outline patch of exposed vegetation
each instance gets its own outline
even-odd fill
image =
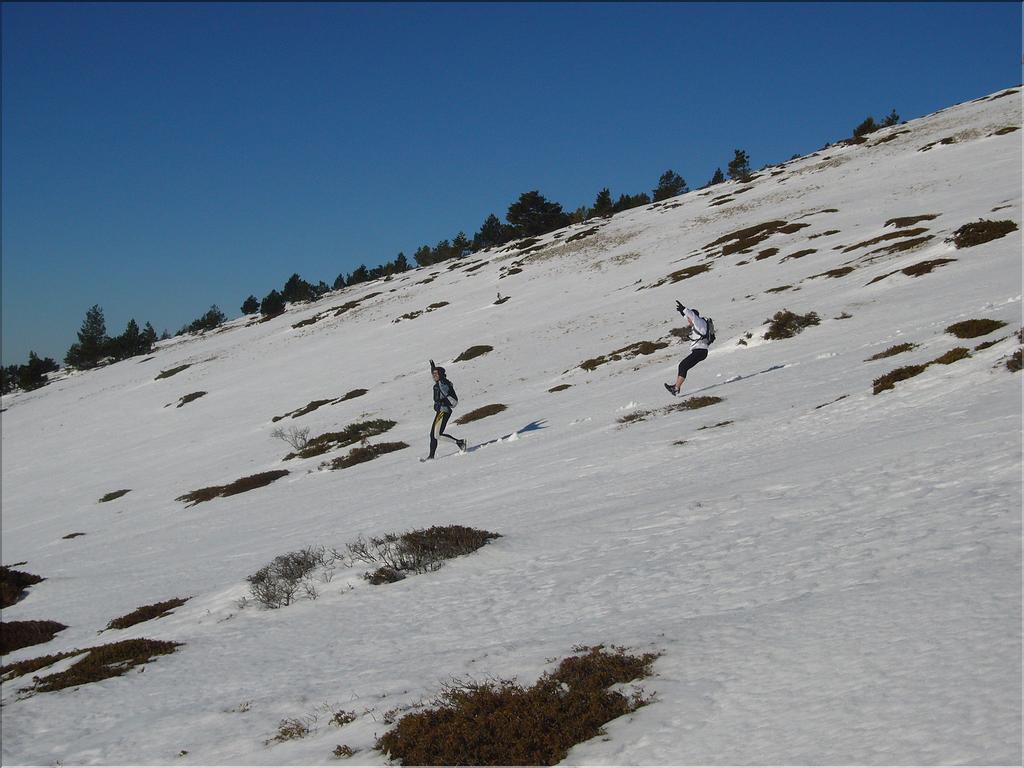
[[[651,702],[639,689],[629,696],[611,687],[647,677],[658,654],[628,655],[624,649],[597,647],[575,649],[584,655],[565,658],[554,672],[544,675],[528,689],[511,680],[451,683],[434,701],[431,709],[404,715],[394,729],[379,738],[375,748],[405,765],[554,765],[565,759],[571,747],[602,734],[602,726]]]
[[[58,633],[68,627],[58,622],[45,620],[31,620],[27,621],[0,622],[0,655],[7,654],[19,649],[48,642]]]
[[[466,273],[470,273],[475,271],[485,266],[490,262],[484,261],[477,264],[468,267],[463,271]]]
[[[986,99],[988,101],[992,101],[1019,93],[1018,90],[1011,89],[992,96]]]
[[[176,407],[180,408],[187,404],[192,402],[206,395],[208,393],[204,391],[199,391],[182,396]]]
[[[1009,338],[1010,337],[1004,337],[996,339],[990,341],[979,344],[974,347],[974,351],[982,351],[991,347]]]
[[[927,232],[927,228],[914,228],[916,229],[905,230],[901,229],[897,231],[889,232],[874,238],[843,248],[843,252],[846,253],[859,249],[872,246],[885,241],[906,238],[910,238]]]
[[[1022,368],[1022,363],[1024,363],[1024,350],[1018,349],[1011,355],[1009,357],[1006,362],[1006,367],[1009,372],[1019,372]]]
[[[694,410],[711,406],[723,401],[723,398],[712,396],[693,396],[679,403],[675,403],[667,406],[663,409],[666,413],[670,412],[679,411]]]
[[[506,410],[506,405],[497,403],[488,405],[478,408],[463,415],[453,422],[457,425],[462,425],[491,416]]]
[[[840,401],[848,397],[848,395],[843,395],[828,403],[815,406],[815,410],[823,408]]]
[[[906,366],[896,369],[881,377],[877,378],[873,381],[873,394],[877,395],[881,392],[886,390],[893,389],[896,383],[912,378],[924,372],[927,368],[927,364],[922,365],[914,365]]]
[[[503,278],[521,273],[523,270],[518,267],[512,267],[502,271],[503,273],[499,275],[499,279],[503,279]]]
[[[358,388],[348,392],[342,397],[335,401],[335,403],[339,403],[347,401],[364,395],[369,391],[366,389]]]
[[[712,265],[705,263],[674,271],[658,282],[648,287],[651,288],[658,287],[668,282],[675,283],[691,278],[703,273],[710,271]]]
[[[189,368],[193,364],[185,364],[161,372],[156,376],[154,380],[169,378]]]
[[[36,669],[44,668],[63,658],[85,654],[83,658],[73,664],[65,671],[38,678],[33,678],[34,685],[30,690],[37,692],[50,692],[83,685],[123,675],[135,667],[152,662],[158,656],[173,653],[181,643],[138,638],[127,640],[23,662],[13,666],[22,669],[40,664]]]
[[[351,449],[348,454],[338,457],[321,465],[321,468],[334,470],[346,468],[370,461],[382,455],[410,447],[406,443],[400,441],[361,445]]]
[[[763,338],[769,340],[790,338],[800,333],[806,328],[820,323],[820,318],[816,312],[810,312],[804,315],[800,315],[788,310],[781,310],[765,321],[769,327]]]
[[[398,323],[404,320],[412,320],[424,314],[449,305],[449,302],[444,301],[431,304],[425,309],[408,313],[393,320],[392,323]]]
[[[868,358],[865,362],[875,361],[897,355],[915,349],[918,345],[908,342],[892,346],[883,351],[876,354]]]
[[[792,259],[798,259],[810,254],[817,252],[817,249],[810,248],[798,251],[783,258],[781,261],[784,261]]]
[[[971,356],[969,349],[962,347],[957,347],[930,362],[938,364],[948,365]]]
[[[709,429],[719,428],[730,425],[734,423],[731,419],[726,421],[721,422],[711,425],[706,425],[699,428],[698,431]]]
[[[1004,135],[1020,130],[1020,126],[1008,126],[999,129],[993,132],[990,136],[1000,136]]]
[[[875,283],[895,274],[900,273],[912,277],[919,277],[928,274],[937,268],[956,261],[956,259],[935,259],[917,263],[905,268],[884,274],[873,278],[867,285]]]
[[[791,285],[785,285],[766,290],[765,293],[777,293],[792,289],[794,287]]]
[[[595,226],[575,234],[566,239],[567,243],[583,239],[597,233],[600,228]]]
[[[470,360],[493,351],[493,347],[488,345],[476,345],[469,348],[459,355],[453,362],[461,362]]]
[[[927,144],[917,150],[920,152],[925,152],[938,145],[952,145],[958,143],[956,136],[951,136]]]
[[[771,257],[779,252],[779,248],[768,248],[761,251],[755,256],[755,260],[762,260]]]
[[[311,733],[311,729],[307,723],[303,720],[298,718],[287,718],[280,721],[277,732],[274,736],[263,743],[268,746],[273,743],[282,743],[288,741],[301,739],[307,736]]]
[[[409,575],[436,571],[448,560],[475,552],[493,539],[500,538],[501,534],[459,525],[447,525],[415,530],[400,534],[388,533],[381,537],[366,539],[361,538],[347,545],[346,549],[352,562],[362,562],[377,568],[363,575],[365,579],[373,584],[393,583]]]
[[[106,494],[98,500],[98,503],[104,503],[118,499],[129,493],[131,489],[123,489],[115,491]]]
[[[62,537],[62,539],[72,539],[87,535],[83,532],[73,532]]]
[[[345,447],[385,433],[395,426],[396,422],[384,419],[375,419],[366,421],[350,423],[342,431],[325,433],[307,441],[305,447],[284,457],[284,461],[296,458],[306,459],[321,455],[337,448]]]
[[[215,486],[199,489],[176,498],[177,501],[188,502],[188,507],[217,498],[235,495],[268,485],[278,479],[289,474],[289,470],[274,470],[245,477],[223,486]]]
[[[961,339],[974,338],[987,335],[1005,326],[1006,322],[989,319],[972,319],[953,324],[947,327],[945,331]]]
[[[668,342],[658,342],[641,341],[614,351],[604,356],[587,360],[579,364],[580,368],[591,372],[601,365],[614,361],[633,358],[640,355],[649,355],[668,346]]]
[[[957,249],[972,247],[1003,237],[1018,229],[1016,223],[1008,220],[992,221],[983,219],[976,222],[965,224],[954,232],[951,239]]]
[[[35,672],[50,666],[64,659],[79,655],[84,652],[77,650],[68,651],[20,661],[0,667],[0,678],[6,682]]]
[[[790,224],[782,220],[774,220],[742,229],[725,235],[708,244],[705,248],[712,248],[722,245],[721,254],[723,256],[746,251],[761,243],[775,233],[791,234],[810,225],[808,224]]]
[[[105,628],[106,630],[115,629],[124,629],[143,622],[168,616],[175,608],[179,607],[189,600],[189,596],[182,598],[177,598],[141,607],[123,616],[111,620]]]
[[[841,232],[838,230],[829,230],[823,232],[808,236],[808,240],[823,237],[839,234]]]
[[[33,574],[12,569],[6,566],[0,566],[0,608],[8,608],[22,599],[27,588],[44,580],[43,578]]]
[[[557,385],[549,389],[548,392],[552,393],[557,392],[563,391],[571,387],[571,384],[560,384],[562,385]]]
[[[830,270],[828,271],[811,276],[810,279],[822,277],[831,278],[837,278],[842,277],[854,271],[856,267],[848,266]]]
[[[893,226],[897,228],[903,228],[908,227],[923,221],[931,221],[938,217],[938,214],[924,214],[915,216],[899,217],[890,219],[885,222],[885,226]]]

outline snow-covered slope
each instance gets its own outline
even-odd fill
[[[4,663],[130,637],[174,640],[184,646],[123,677],[25,698],[26,677],[3,683],[3,763],[327,764],[337,743],[350,745],[361,765],[387,762],[372,746],[386,712],[429,698],[451,677],[535,679],[578,645],[611,644],[662,653],[645,685],[656,700],[570,753],[568,762],[594,764],[1021,763],[1021,377],[1004,366],[1021,327],[1021,232],[958,251],[946,237],[978,218],[1021,222],[1021,131],[1021,94],[1014,89],[872,134],[862,146],[835,146],[759,173],[749,186],[733,182],[544,236],[530,248],[507,247],[346,290],[262,324],[238,320],[211,336],[166,341],[151,359],[127,361],[3,399],[2,562],[46,578],[2,618],[57,620],[69,626],[51,642],[5,655]],[[278,610],[239,607],[248,575],[286,551],[442,524],[470,525],[503,537],[442,569],[381,587],[364,582],[361,568],[341,569],[319,595]],[[391,418],[398,426],[373,441],[405,441],[412,446],[345,470],[318,470],[324,458],[282,460],[290,448],[270,435],[276,427],[309,427],[315,436],[365,418]],[[450,430],[470,441],[471,452],[423,464],[432,413],[428,357],[445,366],[462,399],[455,416],[499,402],[504,412]],[[683,392],[723,399],[707,408],[669,412],[665,389],[688,346],[674,336],[676,298],[715,318],[719,338]],[[268,486],[191,507],[175,499],[191,491],[282,467],[291,473]],[[109,621],[140,606],[187,595],[191,599],[167,617],[96,637]],[[958,346],[971,357],[936,365],[876,396],[871,382],[896,368],[934,360]],[[784,308],[822,320],[790,339],[765,341],[766,320]],[[722,237],[770,221],[780,230],[745,251],[723,254]],[[315,732],[304,739],[266,746],[281,720],[321,714]],[[968,318],[1004,321],[999,332],[961,341],[944,329]],[[670,345],[586,371],[578,365],[641,341]],[[356,389],[367,394],[277,422],[274,417]],[[860,245],[899,230],[889,219],[924,216],[911,235]],[[340,730],[325,721],[330,707],[357,711],[359,719]],[[899,270],[940,258],[951,260],[918,277]],[[494,349],[467,362],[452,361],[475,344]],[[917,345],[896,357],[867,359],[903,342]],[[710,269],[672,283],[666,276],[701,264]],[[929,235],[918,247],[886,253],[880,249]],[[96,501],[119,488],[132,490],[113,502]],[[181,397],[200,390],[206,395],[178,408]],[[341,315],[329,310],[364,299]]]

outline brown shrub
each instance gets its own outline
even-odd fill
[[[1002,337],[986,342],[976,345],[974,348],[975,351],[982,351],[995,345],[1005,340],[1010,337]]]
[[[376,748],[405,765],[553,765],[563,760],[571,747],[603,733],[601,726],[650,702],[639,690],[629,698],[609,687],[648,675],[657,654],[631,656],[617,648],[610,653],[597,646],[582,656],[565,659],[555,672],[543,675],[533,687],[525,688],[510,680],[451,684],[434,702],[434,708],[401,717],[395,728],[377,740]]]
[[[358,388],[350,391],[343,396],[334,402],[339,403],[365,395],[368,391],[367,389]]]
[[[467,361],[483,355],[493,351],[493,347],[488,345],[477,345],[469,348],[459,355],[453,362],[458,362]]]
[[[573,385],[567,384],[563,384],[557,385],[547,391],[552,393],[562,391],[571,387]]]
[[[899,271],[908,276],[915,277],[924,275],[929,273],[938,267],[956,261],[955,259],[936,259],[926,261],[904,268]]]
[[[868,358],[865,362],[873,361],[897,355],[915,349],[917,345],[909,342],[893,346]]]
[[[490,404],[468,412],[454,421],[455,425],[462,425],[488,417],[506,410],[505,404]]]
[[[911,226],[922,221],[928,221],[933,220],[938,217],[938,214],[925,214],[915,216],[899,217],[887,220],[884,226],[893,226],[897,228],[902,228]]]
[[[337,745],[332,753],[335,758],[342,759],[346,759],[351,757],[359,750],[353,750],[349,745]]]
[[[311,731],[307,723],[300,719],[294,718],[280,720],[277,733],[265,742],[266,745],[300,739],[309,735]]]
[[[916,376],[923,372],[927,368],[927,364],[922,365],[912,365],[899,368],[873,381],[873,394],[878,394],[883,391],[894,388],[896,383]]]
[[[130,492],[130,489],[124,489],[116,491],[110,492],[106,494],[98,500],[98,503],[103,503],[115,500],[125,495]]]
[[[572,242],[583,239],[587,237],[597,233],[599,231],[599,227],[596,226],[580,232],[571,236],[566,239],[566,242]]]
[[[6,608],[11,606],[22,599],[24,591],[30,586],[39,583],[45,579],[36,575],[11,569],[6,566],[0,566],[0,608]]]
[[[48,642],[59,632],[68,627],[56,621],[38,620],[24,621],[0,622],[0,654],[6,654],[21,648]]]
[[[163,371],[162,371],[156,376],[154,380],[158,380],[168,378],[189,368],[193,364],[186,364]]]
[[[788,310],[782,310],[764,322],[769,323],[769,328],[763,338],[767,340],[790,338],[801,332],[804,328],[820,324],[820,318],[814,311],[803,315],[799,315]]]
[[[335,401],[331,399],[324,399],[312,401],[302,408],[287,413],[282,416],[277,416],[272,418],[272,422],[276,422],[285,418],[290,417],[294,419],[312,412],[325,405],[330,404]]]
[[[777,293],[792,289],[793,285],[785,285],[766,290],[765,293]]]
[[[517,267],[514,267],[506,270],[504,273],[499,275],[499,279],[503,279],[505,277],[521,273],[523,270]]]
[[[730,425],[734,423],[731,419],[726,421],[721,422],[711,425],[706,425],[699,428],[698,431],[717,428],[726,426]]]
[[[1004,135],[1020,130],[1020,126],[1008,126],[997,130],[990,134],[992,136],[999,136]]]
[[[353,562],[358,561],[380,566],[375,572],[365,574],[365,578],[375,584],[390,583],[400,580],[410,573],[424,573],[438,570],[446,560],[469,554],[484,546],[492,539],[501,538],[500,534],[458,525],[447,525],[415,530],[399,535],[391,533],[367,541],[361,538],[346,547]]]
[[[755,260],[762,260],[771,257],[779,252],[779,248],[768,248],[761,251],[755,256]]]
[[[712,396],[693,396],[681,402],[667,406],[664,410],[667,412],[682,410],[693,410],[710,406],[722,402],[723,398]]]
[[[70,651],[24,660],[0,667],[0,677],[5,681],[12,680],[38,671],[54,664],[61,660],[81,654],[84,651],[76,650]]]
[[[982,220],[964,225],[954,232],[951,239],[957,249],[962,248],[973,247],[997,239],[1001,238],[1018,229],[1017,224],[1009,220],[993,221]]]
[[[160,618],[170,615],[171,611],[187,602],[191,598],[176,598],[166,601],[141,607],[130,613],[112,620],[108,624],[105,629],[124,629],[149,620]]]
[[[63,672],[53,674],[34,680],[34,691],[43,692],[60,690],[123,675],[134,667],[151,662],[157,656],[173,653],[181,643],[138,638],[126,640],[63,654],[64,658],[83,653],[87,654],[84,658],[76,662]]]
[[[931,363],[947,365],[960,360],[971,357],[969,350],[963,347],[957,347],[932,361]]]
[[[789,224],[781,220],[774,220],[742,229],[723,236],[704,247],[711,248],[722,245],[722,256],[747,250],[757,245],[775,233],[791,234],[810,225],[806,224]]]
[[[345,456],[338,457],[321,466],[334,470],[349,467],[370,461],[382,455],[410,447],[406,443],[399,441],[360,446],[351,449]]]
[[[711,268],[710,264],[700,264],[679,270],[669,274],[666,279],[672,283],[676,283],[703,273],[709,271]]]
[[[245,477],[223,486],[215,486],[199,489],[176,498],[177,501],[189,502],[188,507],[220,497],[225,497],[242,493],[268,485],[278,479],[289,474],[289,470],[274,470]]]
[[[974,338],[987,335],[1005,326],[1006,322],[989,319],[973,319],[956,323],[946,328],[945,331],[961,339]]]
[[[350,423],[341,431],[322,434],[308,441],[303,449],[285,456],[283,460],[289,460],[295,458],[310,458],[321,455],[336,448],[345,447],[384,433],[388,431],[396,425],[395,421],[381,419]]]
[[[1021,369],[1024,362],[1024,350],[1018,349],[1007,359],[1006,368],[1011,372],[1019,372]]]
[[[87,535],[83,532],[73,532],[62,537],[62,539],[71,539]]]

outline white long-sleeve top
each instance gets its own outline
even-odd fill
[[[683,313],[686,318],[692,321],[693,325],[690,329],[688,338],[691,342],[691,350],[701,349],[708,350],[709,346],[706,336],[707,334],[707,322],[696,311],[691,308],[687,307]]]

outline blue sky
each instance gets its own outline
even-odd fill
[[[464,231],[470,238],[490,212],[502,217],[521,192],[536,189],[568,210],[587,204],[607,185],[614,195],[650,191],[668,167],[698,188],[741,147],[756,167],[808,153],[847,135],[869,113],[880,120],[893,109],[908,120],[1021,82],[1021,4],[1013,3],[755,3],[377,4],[5,3],[2,7],[2,363],[24,363],[30,350],[61,361],[91,305],[103,307],[109,334],[121,333],[130,318],[173,333],[216,304],[231,318],[249,293],[261,298],[296,271],[312,283],[385,261]]]

